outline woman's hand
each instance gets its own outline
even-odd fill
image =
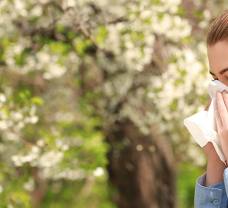
[[[205,154],[207,159],[207,163],[206,178],[203,185],[207,186],[212,185],[219,183],[223,181],[223,173],[225,168],[225,164],[221,161],[212,143],[210,142],[208,142],[203,148]]]
[[[228,161],[228,92],[224,91],[221,93],[222,92],[217,92],[216,95],[215,114],[216,126],[220,141],[223,152],[226,160]]]
[[[223,173],[225,168],[225,164],[221,161],[212,143],[213,142],[208,142],[203,148],[205,154],[207,159],[207,163],[206,178],[203,185],[207,186],[216,184],[223,181]],[[210,103],[211,105],[211,100],[210,100],[205,110],[208,110]]]

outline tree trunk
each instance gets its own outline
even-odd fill
[[[152,126],[149,134],[144,136],[131,120],[126,118],[120,121],[116,121],[114,125],[109,127],[109,128],[106,132],[106,138],[110,148],[107,155],[108,159],[108,164],[107,168],[109,175],[109,181],[111,185],[117,191],[114,194],[113,199],[119,208],[171,208],[175,207],[176,187],[174,166],[173,154],[167,140],[156,132],[156,127]]]

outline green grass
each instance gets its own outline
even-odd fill
[[[202,168],[194,166],[193,164],[185,163],[179,165],[177,175],[177,198],[178,208],[194,208],[194,196],[195,184],[196,180],[199,176],[203,174],[204,170]]]

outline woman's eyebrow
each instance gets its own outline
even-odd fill
[[[220,75],[221,73],[221,75],[227,71],[228,71],[228,67],[223,69],[219,72]],[[210,72],[210,74],[215,76],[215,74],[214,73],[210,71],[209,74]]]

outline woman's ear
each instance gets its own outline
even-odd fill
[[[205,108],[206,112],[207,111],[211,103],[211,98],[209,98],[209,100]]]

